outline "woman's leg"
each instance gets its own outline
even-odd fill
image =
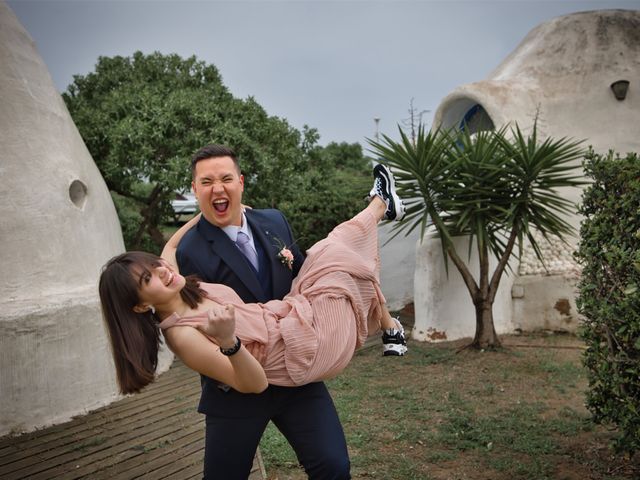
[[[407,351],[407,344],[403,328],[398,318],[392,318],[384,304],[381,309],[382,311],[381,327],[383,332],[382,336],[383,350],[383,356],[403,356]]]
[[[369,195],[370,201],[366,207],[353,218],[339,225],[324,239],[309,249],[305,264],[292,293],[315,294],[329,286],[328,282],[334,281],[341,286],[337,278],[321,279],[327,273],[326,266],[348,265],[347,273],[355,278],[362,279],[370,279],[379,301],[379,308],[373,310],[375,319],[383,333],[384,355],[403,355],[406,351],[406,343],[403,330],[399,322],[391,317],[384,304],[384,298],[379,289],[379,253],[377,224],[383,219],[390,220],[400,220],[404,215],[404,205],[395,191],[395,184],[393,176],[386,166],[379,164],[374,169],[375,183]],[[356,316],[361,319],[372,313],[368,306]],[[354,298],[371,298],[370,292],[359,292]],[[362,288],[362,284],[355,282]]]
[[[402,220],[405,214],[405,208],[403,202],[397,194],[395,188],[395,180],[390,170],[382,164],[378,164],[374,169],[374,185],[369,195],[370,202],[365,209],[370,211],[378,221],[384,219],[398,221]]]
[[[365,257],[377,256],[378,249],[377,238],[377,224],[382,220],[399,221],[405,216],[405,206],[395,190],[395,180],[390,170],[382,164],[374,166],[374,184],[369,194],[369,203],[363,210],[351,219],[339,225],[329,234],[328,238],[349,244],[355,252],[361,252]],[[375,237],[375,241],[370,241],[368,237]]]
[[[393,317],[392,318],[385,304],[381,307],[381,317],[380,322],[381,330],[385,330],[390,329],[397,328],[397,324]]]
[[[387,207],[383,200],[380,197],[376,196],[371,199],[367,207],[363,210],[370,211],[374,218],[378,221],[383,220]]]
[[[384,219],[399,221],[404,217],[405,211],[404,204],[397,194],[395,188],[395,180],[390,170],[382,164],[374,166],[374,185],[369,195],[370,202],[364,210],[378,222]],[[398,319],[392,318],[386,306],[382,304],[380,310],[380,325],[382,332],[383,356],[400,356],[407,352],[404,330]]]
[[[382,199],[387,207],[385,211],[384,218],[387,220],[399,221],[403,219],[405,214],[405,207],[402,201],[396,191],[395,184],[395,180],[392,173],[389,168],[382,164],[377,164],[374,168],[374,185],[369,195],[369,198],[378,197]]]
[[[374,186],[370,193],[371,200],[367,208],[370,208],[371,212],[376,218],[400,221],[404,216],[404,205],[395,190],[395,180],[390,170],[382,164],[378,164],[374,169]],[[383,355],[388,356],[396,356],[403,355],[407,352],[406,341],[404,335],[404,330],[398,319],[392,318],[384,303],[381,307],[381,314],[380,323],[383,333],[382,337],[383,345]]]

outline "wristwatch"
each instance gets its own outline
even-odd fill
[[[236,336],[236,342],[234,346],[230,348],[226,349],[220,347],[220,351],[223,355],[228,356],[229,356],[233,355],[239,351],[241,346],[241,342],[240,338]]]

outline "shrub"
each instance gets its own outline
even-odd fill
[[[578,308],[585,319],[582,334],[587,346],[583,361],[588,370],[589,388],[587,395],[587,406],[597,422],[613,424],[619,433],[614,444],[617,450],[631,454],[640,447],[640,207],[640,163],[637,154],[629,154],[623,158],[611,152],[607,155],[598,155],[591,151],[586,157],[585,172],[594,181],[583,193],[583,202],[579,210],[584,217],[580,231],[581,239],[576,256],[584,267],[579,287]]]

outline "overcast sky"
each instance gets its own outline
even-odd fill
[[[351,1],[305,0],[290,1],[88,0],[12,0],[7,2],[35,41],[58,89],[64,91],[75,75],[91,72],[99,56],[130,55],[135,51],[173,53],[186,57],[193,55],[219,69],[225,84],[236,97],[252,96],[272,115],[287,119],[293,127],[300,128],[306,124],[319,130],[321,145],[333,141],[361,142],[375,134],[375,117],[380,118],[380,132],[395,136],[397,125],[407,118],[411,98],[418,111],[430,110],[422,118],[428,123],[442,99],[458,85],[484,79],[520,42],[533,27],[554,17],[574,12],[612,8],[640,9],[640,0],[561,0],[373,1],[369,0]]]

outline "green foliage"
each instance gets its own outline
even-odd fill
[[[142,221],[142,216],[140,212],[143,207],[139,202],[132,198],[123,196],[111,190],[111,196],[115,206],[119,220],[124,239],[134,239]],[[146,251],[159,255],[161,251],[160,247],[152,242],[150,236],[146,235],[140,239],[136,249]]]
[[[597,421],[615,425],[620,433],[615,445],[619,450],[632,453],[640,448],[640,288],[640,179],[640,162],[636,153],[622,158],[612,152],[604,156],[590,152],[585,163],[585,171],[594,181],[584,192],[580,213],[585,216],[580,229],[581,240],[576,256],[583,266],[577,302],[581,314],[585,317],[582,335],[587,345],[584,361],[589,373],[589,390],[587,396],[587,405]]]
[[[486,348],[500,345],[493,327],[492,307],[499,282],[511,256],[520,255],[526,237],[540,260],[544,260],[533,234],[537,230],[544,236],[563,237],[572,231],[564,216],[576,209],[564,196],[561,189],[581,186],[581,181],[576,166],[584,154],[579,142],[563,138],[559,140],[538,138],[536,123],[530,135],[524,135],[519,127],[474,132],[433,130],[426,133],[421,125],[414,142],[400,130],[401,141],[397,142],[385,135],[382,142],[369,141],[379,160],[393,168],[397,181],[399,194],[408,206],[406,218],[395,227],[398,232],[409,233],[419,227],[423,236],[431,224],[442,241],[443,256],[448,269],[447,259],[451,259],[462,276],[476,309],[476,334],[472,346]],[[452,239],[457,236],[468,236],[470,250],[474,240],[477,248],[480,274],[477,280],[472,276],[462,253],[456,251]],[[493,274],[489,272],[489,254],[499,259]]]
[[[291,176],[287,181],[293,183],[296,188],[292,189],[287,199],[281,203],[280,207],[287,216],[297,237],[298,244],[304,250],[325,236],[335,226],[359,212],[365,205],[363,200],[370,190],[372,182],[370,159],[363,156],[361,146],[357,144],[331,143],[325,147],[314,147],[309,151],[307,168]]]
[[[190,183],[189,158],[195,150],[208,143],[223,143],[234,147],[243,162],[248,200],[256,204],[276,205],[283,191],[279,179],[302,167],[304,160],[299,144],[301,135],[283,120],[270,116],[251,98],[244,100],[235,99],[223,84],[216,68],[192,58],[183,59],[176,55],[144,54],[137,52],[131,57],[100,57],[93,73],[74,77],[74,81],[62,96],[90,152],[110,190],[138,202],[140,216],[138,228],[127,232],[125,239],[128,248],[143,248],[149,240],[160,247],[163,240],[157,229],[158,223],[169,215],[169,202],[175,190],[185,189]],[[146,192],[140,192],[139,185],[143,180],[152,187]]]
[[[177,55],[145,54],[137,52],[131,57],[100,57],[93,73],[77,77],[62,96],[88,148],[116,201],[127,248],[159,252],[164,242],[159,225],[171,216],[170,202],[175,191],[187,188],[191,180],[189,165],[191,155],[201,146],[211,143],[230,145],[238,154],[245,179],[244,202],[255,208],[281,208],[292,221],[294,232],[305,247],[325,235],[336,224],[348,218],[361,205],[358,201],[369,189],[361,189],[360,180],[368,176],[368,164],[358,144],[331,144],[326,147],[315,146],[319,136],[316,130],[305,127],[302,134],[282,119],[271,116],[251,97],[243,100],[234,98],[224,85],[216,67],[192,58],[183,59]]]

